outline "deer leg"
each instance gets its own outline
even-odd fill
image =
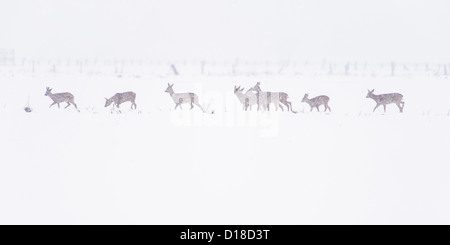
[[[57,103],[55,102],[51,104],[49,108],[50,108]]]
[[[376,108],[381,105],[379,104],[377,104],[373,110],[374,113],[376,109]]]
[[[179,105],[180,104],[176,103],[174,110],[176,110]]]
[[[57,102],[58,108],[60,108],[60,104],[58,103]]]
[[[316,106],[318,112],[320,112],[319,107],[320,106]]]
[[[329,112],[331,112],[331,109],[328,105],[327,103],[326,107],[328,108]]]
[[[67,106],[63,108],[65,109],[66,108],[71,105],[69,104],[71,103],[67,102],[66,101],[67,105]]]
[[[191,109],[192,110],[194,106],[193,105],[192,100],[190,104],[191,106],[190,110]]]
[[[282,110],[283,112],[284,110],[281,104],[279,104],[279,106]]]
[[[383,105],[384,109],[385,114],[386,112],[386,104]]]
[[[313,106],[309,106],[311,107],[310,111],[311,113],[314,107]]]
[[[292,111],[292,107],[291,102],[287,101],[286,101],[286,105],[288,109],[288,111]]]
[[[399,109],[400,107],[400,112],[403,112],[404,102],[400,102],[398,105]],[[400,106],[401,103],[401,108]]]

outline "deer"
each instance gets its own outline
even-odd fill
[[[384,108],[384,112],[386,112],[386,105],[388,104],[395,103],[398,107],[401,113],[403,112],[403,108],[405,103],[402,101],[403,97],[403,95],[399,93],[393,93],[376,95],[373,93],[375,89],[369,90],[367,95],[366,98],[370,98],[374,100],[376,102],[376,106],[373,110],[373,113],[382,104]]]
[[[131,103],[131,109],[133,109],[133,105],[136,110],[137,106],[135,102],[136,95],[137,94],[131,91],[127,91],[129,92],[117,93],[109,99],[105,97],[106,102],[105,103],[105,107],[108,107],[112,102],[113,104],[113,109],[115,105],[118,109],[120,105],[121,104],[128,101],[132,102]]]
[[[257,104],[257,95],[254,93],[250,91],[248,91],[244,94],[241,92],[245,89],[243,88],[234,86],[234,93],[242,104],[243,104],[243,110],[247,111],[248,108],[250,108],[250,111],[253,105]]]
[[[53,101],[49,108],[56,104],[58,105],[58,108],[60,108],[60,103],[65,102],[67,103],[67,105],[64,109],[73,104],[78,111],[79,111],[74,101],[74,97],[71,93],[65,92],[61,93],[57,93],[53,94],[52,92],[52,88],[46,87],[46,91],[45,96],[46,96],[50,97]]]
[[[205,112],[201,105],[199,104],[198,100],[198,96],[194,93],[189,92],[185,93],[175,93],[172,88],[174,84],[170,85],[168,82],[168,86],[165,92],[169,93],[169,94],[175,103],[175,107],[174,109],[176,110],[178,106],[182,109],[182,104],[186,103],[190,103],[191,108],[190,109],[192,110],[194,106],[192,105],[194,104],[200,108],[203,112]]]
[[[310,99],[307,97],[310,95],[306,94],[305,94],[301,102],[304,102],[309,104],[311,108],[310,112],[311,111],[315,108],[317,108],[318,113],[319,111],[319,107],[320,105],[324,105],[325,109],[324,112],[326,112],[327,108],[331,113],[331,109],[328,104],[329,100],[329,97],[325,95],[321,95]]]
[[[262,103],[263,107],[263,108],[267,108],[268,111],[270,103],[273,103],[277,111],[279,106],[284,112],[283,108],[280,104],[280,102],[286,106],[288,111],[292,111],[292,107],[291,103],[287,100],[289,97],[287,93],[283,92],[272,92],[262,91],[260,87],[260,82],[256,82],[258,83],[247,91],[247,92],[251,91],[255,91],[257,93],[257,97],[258,111]]]

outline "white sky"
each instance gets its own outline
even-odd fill
[[[0,0],[0,48],[14,48],[19,56],[51,58],[66,58],[70,57],[91,58],[98,57],[103,58],[186,59],[322,59],[388,60],[407,61],[433,61],[448,62],[450,55],[450,1],[444,0],[294,0],[163,0]]]

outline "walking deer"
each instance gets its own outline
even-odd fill
[[[234,86],[234,92],[237,97],[239,100],[243,105],[243,110],[247,111],[247,110],[250,106],[250,110],[253,105],[257,104],[257,95],[254,93],[250,91],[248,91],[244,94],[241,92],[245,89],[243,88]]]
[[[105,107],[107,107],[112,103],[114,102],[113,107],[113,109],[115,105],[118,109],[120,105],[121,104],[128,101],[132,102],[131,103],[131,109],[133,109],[133,105],[136,110],[137,106],[135,102],[136,95],[134,92],[130,91],[127,92],[119,93],[116,93],[115,95],[108,99],[109,98],[105,98],[106,102],[105,103]]]
[[[168,82],[168,86],[165,92],[169,93],[169,94],[175,103],[175,111],[179,105],[181,110],[182,108],[182,106],[181,105],[185,103],[190,103],[191,107],[190,109],[193,109],[193,104],[194,104],[200,108],[203,112],[205,112],[202,107],[199,103],[198,100],[198,96],[195,94],[190,92],[186,93],[175,93],[172,88],[174,84],[170,85]]]
[[[291,103],[287,100],[289,97],[287,93],[283,92],[273,92],[263,91],[260,87],[260,82],[256,82],[258,83],[253,87],[248,90],[249,91],[254,91],[257,93],[257,97],[258,111],[260,107],[260,105],[263,105],[263,109],[266,108],[269,110],[269,106],[272,102],[275,106],[277,111],[279,106],[284,112],[283,108],[280,104],[280,102],[286,106],[288,111],[292,111],[292,107]]]
[[[54,94],[50,91],[52,91],[52,88],[46,87],[46,91],[45,96],[46,96],[50,97],[53,101],[49,108],[54,105],[57,104],[59,109],[60,107],[60,103],[65,102],[67,103],[67,106],[63,108],[66,108],[72,104],[73,104],[78,111],[79,111],[74,101],[74,96],[70,93],[66,92],[62,93],[56,93]]]
[[[374,112],[378,106],[383,105],[384,109],[384,112],[386,112],[386,105],[388,104],[395,103],[398,107],[401,113],[402,111],[403,113],[403,108],[405,103],[402,101],[403,95],[399,93],[394,93],[375,95],[374,92],[373,94],[374,90],[373,88],[371,91],[369,89],[366,98],[370,98],[374,100],[376,103],[376,105],[372,112]]]
[[[302,100],[302,102],[308,103],[310,105],[311,109],[312,112],[313,108],[317,108],[318,113],[319,111],[319,107],[320,105],[324,105],[325,109],[324,111],[326,112],[327,108],[331,113],[331,110],[329,106],[328,107],[329,97],[325,95],[321,95],[313,98],[311,99],[308,98],[309,94],[305,94]]]

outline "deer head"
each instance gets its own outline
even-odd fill
[[[105,107],[109,106],[113,101],[112,98],[109,99],[105,97],[106,102],[105,103]]]
[[[48,87],[46,87],[46,91],[45,96],[47,96],[51,95],[51,93],[52,89]]]
[[[368,94],[367,94],[366,98],[371,98],[369,97],[373,96],[374,89],[370,90],[372,91],[368,90]]]
[[[310,96],[306,93],[303,98],[302,101],[303,102],[307,102],[308,100],[308,96]]]
[[[238,87],[234,86],[234,93],[236,94],[239,90],[240,86]]]
[[[256,82],[258,83],[253,87],[252,88],[253,91],[260,92],[262,91],[260,87],[260,82]]]
[[[173,93],[173,89],[172,88],[174,84],[170,85],[168,82],[168,86],[166,90],[164,91],[168,93]]]
[[[238,87],[234,86],[234,93],[237,94],[239,92],[241,92],[245,89],[240,87],[241,86]]]

